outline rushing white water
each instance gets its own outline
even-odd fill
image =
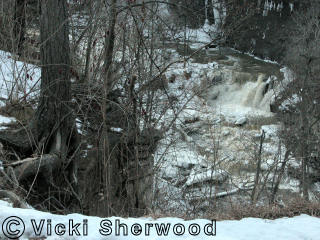
[[[229,49],[220,48],[219,50],[208,51],[205,56],[208,63],[191,62],[186,69],[182,63],[169,71],[183,81],[185,85],[192,83],[190,89],[203,90],[200,95],[189,102],[185,110],[180,114],[176,126],[177,131],[161,142],[162,146],[155,155],[158,160],[163,162],[161,169],[164,173],[164,184],[159,187],[164,192],[164,196],[169,199],[166,194],[168,186],[174,186],[170,201],[170,206],[175,209],[179,208],[183,209],[193,205],[195,199],[198,207],[199,201],[204,207],[211,205],[204,200],[211,197],[212,191],[217,195],[232,192],[235,188],[240,189],[254,181],[255,171],[255,164],[254,157],[256,153],[256,147],[261,139],[261,130],[265,131],[265,136],[268,141],[264,142],[261,158],[261,166],[264,171],[272,171],[279,162],[274,159],[284,158],[285,148],[280,146],[277,131],[282,127],[270,110],[270,105],[274,97],[289,80],[290,76],[290,71],[281,68],[278,64],[262,61]],[[288,188],[298,192],[298,188],[290,183],[284,182],[281,186],[283,190]],[[228,173],[226,179],[217,177],[216,170]],[[186,81],[184,75],[185,71],[192,72],[191,78]],[[181,179],[186,179],[185,185],[181,187],[173,184],[182,182]],[[179,84],[177,80],[174,85],[179,89]],[[208,183],[208,178],[213,181]],[[214,165],[214,173],[211,169]],[[180,174],[183,168],[184,173]],[[212,87],[208,88],[212,83]]]
[[[246,90],[247,94],[244,98],[242,103],[245,107],[246,106],[257,108],[264,111],[270,111],[270,101],[269,104],[267,100],[263,101],[265,96],[266,96],[265,91],[266,91],[267,83],[263,81],[263,80],[265,76],[261,73],[255,83],[248,84],[248,83],[243,86],[245,92]]]
[[[232,121],[237,118],[244,116],[271,116],[272,114],[270,111],[270,104],[274,94],[273,90],[268,90],[268,81],[264,81],[265,79],[265,75],[261,73],[255,81],[249,79],[246,83],[240,84],[231,80],[227,81],[224,83],[213,87],[209,94],[210,103],[222,114],[228,119]]]

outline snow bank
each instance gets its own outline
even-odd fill
[[[127,219],[115,217],[105,218],[91,217],[78,214],[62,215],[56,215],[31,209],[19,209],[11,207],[5,201],[0,201],[0,224],[2,227],[0,231],[0,237],[9,231],[18,233],[25,225],[25,231],[20,239],[27,239],[35,236],[37,231],[39,236],[47,236],[47,239],[124,239],[168,239],[172,240],[181,239],[193,239],[242,240],[265,240],[270,239],[293,240],[303,240],[301,239],[315,240],[319,239],[320,231],[320,219],[306,215],[302,215],[292,218],[283,218],[275,220],[266,220],[254,218],[248,218],[237,221],[219,221],[215,224],[210,220],[200,219],[187,221],[177,218],[163,218],[155,220],[148,218],[127,218]],[[184,230],[184,234],[176,235]],[[163,236],[158,236],[161,231]],[[211,234],[217,234],[213,237]],[[190,235],[191,232],[194,236]]]
[[[34,65],[25,63],[20,61],[16,61],[11,54],[0,50],[0,94],[1,98],[6,99],[12,97],[17,99],[22,97],[26,97],[34,96],[39,85],[39,81],[41,73],[40,68]],[[3,102],[0,102],[0,105],[3,105]]]
[[[2,130],[6,128],[7,127],[1,126],[3,124],[7,124],[13,122],[17,121],[16,120],[15,118],[7,117],[0,115],[0,130]]]
[[[6,126],[3,126],[3,124],[8,124],[16,121],[16,119],[15,118],[7,117],[0,115],[0,130],[3,130],[7,128]],[[3,164],[1,158],[0,160],[0,171],[3,168],[2,165]],[[0,205],[1,207],[1,202]],[[1,146],[1,143],[0,145]],[[0,149],[1,151],[1,148]]]
[[[207,20],[205,22],[202,28],[197,29],[193,29],[187,28],[182,31],[178,33],[173,37],[176,39],[180,39],[181,41],[185,40],[198,43],[210,43],[215,37],[218,31],[216,26],[214,25],[210,25]]]

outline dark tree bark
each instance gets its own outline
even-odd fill
[[[25,37],[26,19],[26,8],[27,0],[15,0],[14,21],[13,32],[15,40],[14,42],[13,51],[16,52],[21,53]]]
[[[114,45],[115,35],[115,28],[117,17],[116,12],[116,8],[117,0],[112,0],[109,10],[110,20],[109,18],[108,28],[106,32],[105,43],[105,51],[104,68],[105,74],[103,87],[104,93],[104,99],[102,106],[103,126],[104,132],[103,130],[102,148],[104,152],[104,156],[101,163],[102,167],[102,184],[104,191],[104,195],[106,196],[106,200],[104,203],[104,208],[107,209],[107,215],[111,215],[113,206],[116,202],[115,197],[120,195],[116,193],[120,191],[117,188],[122,185],[120,178],[114,179],[113,178],[115,172],[119,172],[118,165],[117,161],[110,161],[110,144],[109,137],[107,131],[107,98],[108,94],[112,88],[112,82],[114,81],[112,78],[111,71],[113,64]],[[111,181],[113,180],[117,180],[119,181]],[[124,190],[120,190],[121,193]],[[118,214],[117,212],[112,214]]]
[[[72,134],[72,130],[74,125],[74,119],[70,105],[71,94],[70,69],[70,57],[69,36],[67,10],[67,4],[66,0],[43,0],[41,4],[40,32],[41,38],[40,52],[42,73],[41,78],[40,101],[35,115],[32,121],[27,126],[17,130],[6,130],[0,132],[0,140],[4,145],[14,149],[22,153],[22,155],[29,155],[34,152],[36,147],[45,147],[41,153],[46,153],[57,152],[64,155],[68,152],[66,148],[69,138]]]
[[[10,130],[0,131],[0,140],[7,149],[12,149],[19,154],[21,158],[27,158],[18,163],[13,172],[17,181],[17,185],[24,185],[30,187],[30,180],[31,184],[32,191],[36,191],[38,195],[47,198],[55,195],[54,198],[59,199],[59,204],[65,205],[63,209],[78,207],[80,200],[77,195],[77,191],[75,183],[77,180],[75,160],[73,161],[79,143],[75,126],[75,120],[71,106],[71,89],[70,74],[71,76],[69,37],[67,7],[67,0],[41,0],[40,32],[41,42],[40,48],[41,64],[41,75],[40,98],[37,110],[33,118],[28,125],[16,130]],[[30,195],[26,195],[28,200],[34,203],[39,203],[39,198],[34,198]],[[55,204],[49,203],[48,207],[50,208]],[[46,180],[46,185],[40,180]],[[51,193],[53,188],[55,193]]]
[[[74,124],[70,103],[71,97],[70,68],[70,52],[68,30],[67,4],[66,0],[43,0],[41,4],[40,33],[41,37],[41,47],[40,51],[42,68],[41,83],[40,102],[36,114],[36,125],[38,140],[39,142],[44,141],[45,152],[57,152],[61,154],[62,159],[66,157],[68,141],[72,133],[72,128]]]

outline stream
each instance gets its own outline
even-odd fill
[[[187,89],[201,88],[201,92],[187,107],[181,114],[176,125],[176,131],[169,136],[161,143],[156,154],[156,162],[161,162],[161,170],[156,182],[156,194],[155,205],[160,209],[178,212],[187,212],[198,214],[212,208],[224,209],[229,206],[229,202],[250,201],[256,174],[257,159],[261,156],[261,172],[258,189],[260,197],[258,203],[267,203],[270,195],[277,171],[284,156],[285,148],[277,136],[277,131],[282,127],[271,111],[272,102],[275,94],[281,91],[281,82],[287,81],[287,70],[276,63],[261,60],[249,55],[240,53],[232,49],[226,48],[216,48],[207,50],[197,51],[185,67],[181,64],[173,67],[167,73],[168,80],[174,74],[175,82],[168,86],[173,94],[182,86]],[[299,193],[299,181],[286,175],[280,185],[279,196],[279,202]],[[171,49],[175,56],[194,53],[199,45],[193,44],[186,48],[183,44]],[[295,166],[295,160],[291,159],[289,165]],[[262,141],[261,151],[259,148]],[[262,131],[264,135],[262,140]]]

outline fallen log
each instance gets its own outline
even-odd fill
[[[30,159],[29,159],[19,166],[15,167],[14,170],[17,180],[19,181],[31,176],[35,176],[39,173],[45,173],[49,174],[48,178],[52,177],[52,171],[56,170],[57,169],[61,166],[61,160],[59,156],[55,154],[45,154],[36,158]]]
[[[4,146],[11,147],[23,153],[29,152],[36,143],[37,137],[36,132],[34,128],[30,126],[26,126],[19,129],[13,130],[6,130],[0,131],[0,141]]]

